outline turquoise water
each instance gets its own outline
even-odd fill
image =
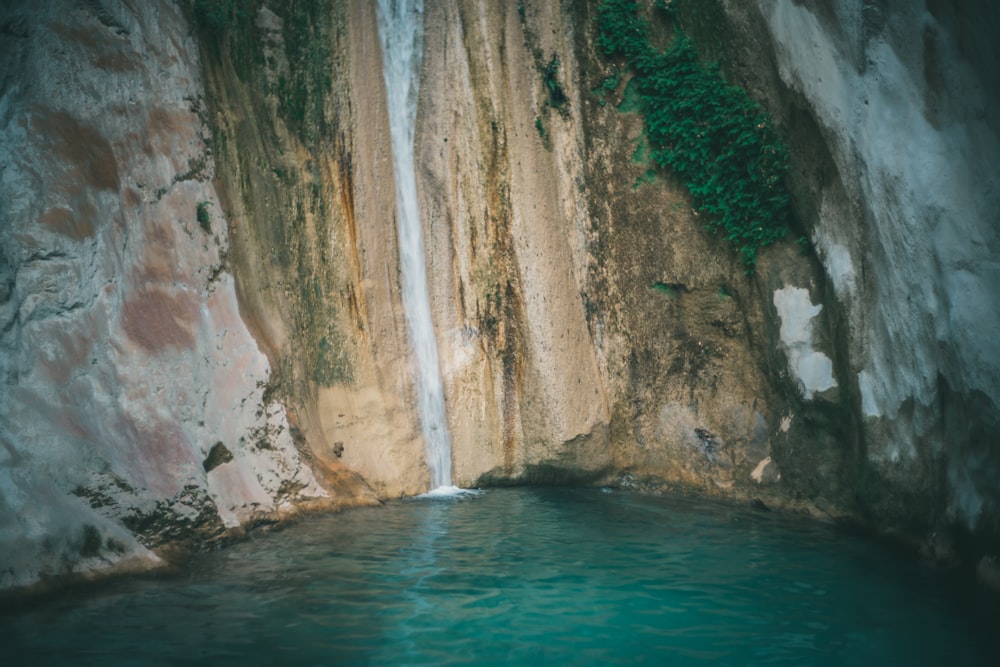
[[[102,586],[99,593],[72,596],[0,616],[0,665],[608,665],[999,665],[997,600],[987,593],[962,586],[902,555],[825,525],[732,506],[593,489],[501,489],[467,497],[402,501],[308,520],[197,559],[184,575],[124,580]]]

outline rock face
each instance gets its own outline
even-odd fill
[[[702,50],[769,109],[789,140],[795,214],[816,252],[804,255],[793,239],[763,251],[754,276],[747,277],[736,253],[704,230],[682,187],[649,165],[641,118],[628,110],[627,73],[594,47],[597,1],[485,3],[468,0],[427,0],[416,150],[430,293],[453,445],[453,476],[459,485],[547,482],[615,483],[745,499],[862,519],[947,548],[949,535],[968,556],[1000,551],[997,323],[997,211],[995,84],[983,75],[995,61],[995,9],[974,15],[971,5],[827,2],[812,10],[799,2],[681,3],[680,20]],[[155,3],[151,7],[106,0],[67,11],[57,3],[18,3],[0,11],[0,237],[0,587],[27,584],[47,575],[153,564],[169,546],[215,539],[303,507],[341,505],[423,492],[429,488],[401,299],[392,165],[374,7],[368,2],[247,2],[227,13],[213,3]]]
[[[218,539],[239,526],[275,518],[305,503],[334,504],[293,442],[283,406],[268,399],[269,364],[240,316],[233,279],[225,264],[229,232],[211,179],[214,169],[201,112],[203,92],[195,44],[178,6],[157,2],[135,9],[122,3],[83,3],[68,12],[66,3],[6,3],[0,14],[0,59],[4,72],[0,137],[0,421],[0,587],[23,585],[54,575],[154,565],[163,546]]]
[[[763,319],[762,302],[727,249],[702,231],[683,193],[671,182],[647,176],[640,117],[616,111],[626,84],[596,94],[615,67],[602,61],[591,42],[594,5],[541,3],[485,8],[474,2],[434,3],[426,10],[427,48],[417,159],[422,177],[432,291],[455,444],[456,473],[462,482],[613,480],[743,496],[760,490],[749,474],[767,457],[781,416],[768,399],[767,378],[753,355],[749,327]],[[563,102],[544,81],[547,69],[565,98]]]
[[[975,536],[995,550],[1000,542],[1000,439],[996,433],[1000,418],[1000,297],[993,287],[1000,276],[1000,231],[996,216],[1000,195],[995,164],[1000,151],[1000,123],[991,111],[1000,101],[1000,84],[992,73],[999,54],[995,39],[1000,13],[994,3],[882,2],[839,1],[813,7],[790,1],[753,3],[709,2],[686,17],[702,37],[712,34],[720,45],[715,53],[733,78],[754,90],[781,119],[792,138],[793,175],[798,211],[822,264],[827,286],[819,296],[830,314],[843,360],[838,376],[858,421],[855,491],[863,509],[874,521],[906,530],[946,533],[945,525],[958,526],[960,539]]]

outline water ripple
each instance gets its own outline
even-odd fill
[[[311,520],[201,558],[185,576],[120,581],[102,595],[63,600],[0,616],[0,665],[281,664],[324,665],[580,664],[773,665],[992,664],[998,650],[996,600],[964,592],[921,566],[824,525],[712,503],[573,489],[510,489],[454,500],[403,501]]]

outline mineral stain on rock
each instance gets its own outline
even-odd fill
[[[44,177],[52,180],[47,189],[48,200],[54,203],[38,219],[39,223],[54,232],[79,241],[93,236],[100,205],[99,193],[103,191],[116,193],[120,185],[117,161],[109,141],[93,126],[64,111],[57,111],[37,106],[30,113],[30,128],[47,154],[45,168],[47,172]]]
[[[195,348],[195,337],[193,331],[199,312],[199,302],[189,291],[172,294],[160,288],[152,287],[140,292],[124,304],[122,312],[122,327],[130,338],[150,353],[156,353],[168,348],[180,350]]]

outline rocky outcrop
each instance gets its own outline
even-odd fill
[[[291,411],[294,423],[321,463],[342,465],[361,474],[381,498],[426,492],[429,480],[411,382],[407,340],[400,293],[393,175],[376,20],[372,3],[305,2],[296,4],[260,3],[234,21],[217,23],[196,12],[196,26],[203,46],[209,118],[214,129],[219,188],[232,231],[232,263],[246,320],[274,363],[273,388]]]
[[[992,3],[886,2],[830,2],[811,7],[795,2],[703,3],[684,17],[723,62],[731,78],[751,88],[781,120],[790,138],[796,207],[827,278],[819,299],[829,317],[842,361],[836,376],[857,420],[857,444],[850,484],[860,512],[877,524],[937,543],[936,549],[1000,549],[1000,439],[1000,347],[994,334],[1000,324],[1000,299],[992,287],[998,278],[996,209],[1000,195],[993,165],[1000,154],[1000,126],[991,110],[1000,102],[1000,87],[990,74],[998,55],[995,40],[1000,14]]]
[[[270,364],[242,319],[226,257],[230,245],[227,221],[212,181],[215,168],[204,114],[204,93],[195,44],[180,8],[173,4],[78,3],[6,3],[0,13],[0,60],[3,71],[0,129],[0,409],[0,587],[25,585],[59,575],[156,565],[165,547],[222,539],[235,530],[313,505],[330,507],[358,495],[346,481],[334,494],[318,481],[294,440],[283,406],[270,399]]]
[[[927,282],[933,298],[892,298],[925,262],[912,260],[935,248],[934,236],[908,227],[916,209],[931,231],[935,221],[989,218],[938,214],[910,166],[878,149],[892,135],[901,147],[934,128],[892,123],[891,106],[913,81],[953,62],[959,82],[976,78],[962,63],[976,55],[932,53],[924,70],[894,66],[891,57],[920,25],[930,43],[948,50],[959,19],[908,10],[898,24],[874,21],[892,8],[834,6],[814,14],[795,5],[681,4],[680,19],[706,51],[771,110],[792,144],[792,186],[798,220],[815,252],[803,256],[800,243],[787,242],[762,254],[755,277],[748,279],[731,251],[704,231],[683,190],[646,162],[640,118],[628,111],[626,71],[599,56],[592,42],[596,3],[524,3],[508,6],[428,1],[417,153],[431,295],[453,439],[455,476],[459,484],[601,480],[749,498],[830,514],[859,516],[921,538],[948,526],[974,526],[990,513],[994,485],[963,468],[992,466],[990,361],[973,370],[949,358],[987,359],[988,335],[958,344],[973,323],[949,324],[931,338],[922,337],[936,304],[969,305],[943,313],[981,312],[986,327],[995,308],[980,281],[962,298],[948,287],[952,269]],[[343,448],[343,459],[385,494],[412,493],[426,486],[400,319],[385,131],[370,8],[350,5],[329,40],[339,74],[300,143],[314,156],[335,154],[338,167],[317,181],[330,192],[310,205],[335,220],[329,252],[340,253],[326,296],[339,322],[338,350],[351,368],[383,370],[287,388],[286,396],[311,423],[310,441]],[[964,245],[951,233],[946,264],[967,278],[993,239],[986,223]],[[278,208],[256,199],[247,219],[297,210],[286,198],[296,185],[268,186],[266,167],[252,186],[231,177],[232,192],[275,192]],[[256,82],[282,80],[266,66],[238,77],[263,108],[279,91]],[[937,93],[934,117],[954,135],[970,111]],[[294,368],[311,335],[307,321],[293,327],[288,362]],[[896,340],[906,330],[916,352],[910,363],[895,364]],[[918,205],[885,188],[901,179],[926,202]],[[983,185],[949,189],[951,203],[991,190]],[[282,174],[303,154],[281,145]],[[266,293],[259,280],[243,293],[251,303]],[[990,128],[982,124],[984,155],[992,155]],[[954,388],[978,376],[977,387],[957,394]],[[983,416],[965,427],[970,404]],[[284,12],[284,39],[306,27],[290,29]],[[896,419],[877,416],[890,402]],[[277,110],[275,128],[293,116]],[[916,392],[916,377],[936,388]],[[914,455],[899,459],[904,441]],[[842,110],[846,90],[855,105]],[[269,166],[266,151],[254,160]]]
[[[768,316],[769,298],[747,279],[732,252],[703,232],[682,190],[631,156],[642,139],[641,118],[616,111],[626,80],[613,91],[600,87],[617,66],[604,62],[591,44],[592,5],[486,6],[476,3],[427,2],[425,10],[425,45],[416,151],[431,300],[446,391],[456,482],[465,485],[530,482],[614,481],[733,495],[771,495],[781,475],[772,453],[772,439],[784,437],[782,409],[754,350]],[[271,381],[319,460],[338,460],[362,475],[382,497],[423,492],[429,483],[412,391],[408,345],[401,310],[390,153],[373,8],[363,2],[329,9],[324,3],[262,4],[234,21],[217,23],[197,13],[223,207],[232,226],[232,262],[245,317],[278,370]],[[808,263],[792,252],[781,261],[808,273]],[[311,75],[317,59],[335,75],[329,79]],[[553,103],[545,72],[561,90],[561,101]]]
[[[457,473],[463,482],[606,480],[744,497],[762,492],[780,477],[776,465],[756,480],[751,475],[767,458],[783,417],[754,350],[754,333],[764,318],[760,294],[729,250],[704,232],[681,188],[653,172],[643,153],[642,118],[618,111],[628,79],[597,53],[591,40],[595,17],[592,3],[525,3],[521,9],[460,2],[429,4],[418,161],[423,185],[432,293],[448,395]]]

